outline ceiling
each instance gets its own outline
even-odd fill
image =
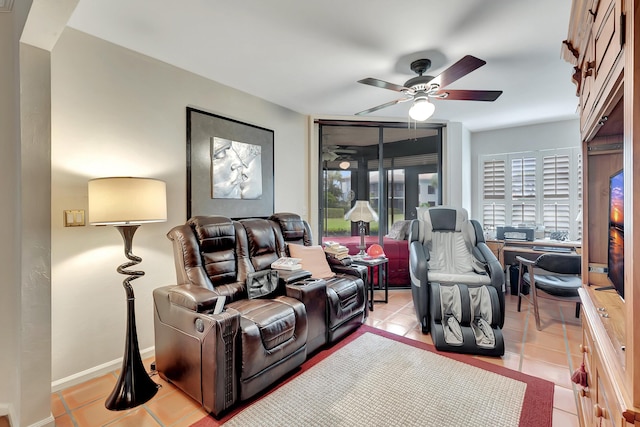
[[[415,75],[408,66],[412,60],[426,57],[433,62],[427,74],[435,76],[467,54],[483,59],[487,64],[450,85],[450,89],[501,90],[505,92],[494,102],[435,100],[436,110],[432,120],[462,122],[471,132],[491,129],[577,118],[575,88],[571,82],[572,66],[561,59],[561,42],[566,38],[571,0],[398,0],[333,0],[311,1],[281,0],[180,0],[81,0],[67,25],[74,28],[304,114],[316,116],[352,116],[357,112],[402,97],[397,92],[357,83],[362,78],[373,77],[401,85]],[[370,114],[365,117],[407,120],[410,103],[402,103]]]

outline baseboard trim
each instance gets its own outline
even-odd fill
[[[69,376],[52,382],[51,385],[52,392],[56,392],[101,376],[118,369],[121,367],[123,358],[119,358],[114,360],[88,369]],[[149,357],[153,357],[155,353],[155,347],[154,346],[141,350],[141,357],[143,360]]]

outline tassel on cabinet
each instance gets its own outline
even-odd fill
[[[587,371],[586,373],[584,362],[582,362],[580,368],[579,368],[575,370],[571,377],[571,380],[575,383],[584,387],[588,387],[587,375]]]

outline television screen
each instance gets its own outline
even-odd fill
[[[621,170],[610,177],[609,219],[608,240],[608,276],[619,295],[624,299],[624,186],[623,171]]]

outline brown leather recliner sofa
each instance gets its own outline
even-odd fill
[[[248,299],[246,280],[252,273],[268,270],[272,262],[281,256],[287,256],[287,243],[283,235],[292,233],[276,214],[272,219],[245,219],[236,221],[220,216],[193,217],[185,224],[174,227],[167,235],[173,245],[178,284],[153,290],[156,367],[161,376],[201,403],[207,411],[217,416],[237,402],[248,399],[264,390],[286,374],[302,364],[308,355],[325,344],[334,342],[362,324],[366,315],[365,290],[360,270],[339,266],[334,267],[345,271],[329,279],[311,278],[308,271],[281,272],[278,287],[273,294],[260,298]],[[217,314],[212,313],[220,295],[226,297],[224,312]]]

